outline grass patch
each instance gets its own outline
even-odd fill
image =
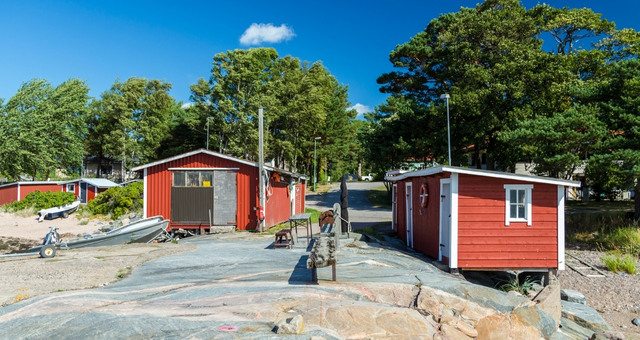
[[[118,271],[116,274],[116,278],[119,279],[123,279],[130,275],[132,271],[132,267],[131,266],[127,266],[118,270]]]
[[[315,192],[312,190],[313,186],[312,183],[309,187],[310,189],[309,191],[314,193],[317,194],[322,194],[326,193],[330,190],[331,186],[331,183],[317,183],[316,191]]]
[[[601,259],[603,263],[608,270],[616,273],[619,272],[625,272],[634,276],[637,272],[636,263],[636,257],[632,255],[628,254],[624,254],[613,252],[602,257]]]
[[[371,226],[368,226],[364,228],[359,230],[358,231],[362,234],[368,235],[370,236],[378,239],[382,238],[382,236],[377,229]]]
[[[264,234],[274,235],[276,233],[284,229],[288,229],[290,226],[288,221],[281,223],[270,228],[263,233]],[[307,213],[311,215],[310,217],[312,226],[318,223],[319,217],[321,212],[318,210],[309,208],[305,208],[305,213]]]
[[[528,277],[523,281],[521,283],[518,277],[514,277],[508,281],[500,286],[500,290],[507,292],[511,291],[515,291],[521,294],[526,295],[531,291],[533,291],[534,286],[537,282]]]
[[[367,196],[369,201],[374,207],[379,208],[391,208],[391,197],[390,192],[388,192],[385,186],[379,186],[368,191]]]
[[[636,256],[640,256],[640,231],[638,228],[638,223],[632,219],[632,211],[628,210],[632,207],[629,202],[598,202],[597,206],[594,202],[589,202],[579,205],[573,204],[582,208],[586,207],[591,210],[582,210],[578,212],[574,211],[566,215],[566,226],[567,238],[570,243],[577,243],[589,246],[594,249],[603,250],[615,250],[624,253],[628,253]],[[598,211],[598,206],[602,206]]]

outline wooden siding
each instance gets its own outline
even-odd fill
[[[271,195],[267,197],[266,206],[266,222],[267,228],[288,220],[291,215],[291,203],[290,191],[288,183],[282,182],[275,182],[272,178],[270,181],[270,191]]]
[[[406,208],[405,185],[406,181],[397,181],[397,189],[396,193],[398,214],[397,215],[397,236],[406,243],[407,242],[406,233]]]
[[[257,225],[257,218],[255,210],[258,200],[258,169],[251,166],[206,154],[200,153],[147,168],[147,190],[145,194],[147,201],[147,216],[160,215],[167,219],[171,220],[171,197],[172,173],[168,168],[238,168],[237,175],[237,228],[241,230],[254,230]],[[170,221],[169,228],[198,228],[206,226],[194,225],[177,225]]]
[[[3,187],[0,187],[0,205],[4,205],[12,202],[17,200],[18,191],[18,187],[17,183],[12,185],[8,185]]]
[[[57,192],[62,191],[62,185],[55,183],[51,183],[49,184],[20,184],[20,200],[23,200],[29,193],[37,191],[44,192]]]
[[[505,184],[532,184],[528,182],[491,178],[459,174],[458,225],[459,242],[458,249],[458,268],[507,268],[511,269],[526,268],[557,268],[557,185],[534,183],[532,191],[532,226],[527,226],[526,222],[511,222],[509,226],[505,226]]]
[[[295,209],[295,213],[298,214],[304,213],[305,208],[306,204],[305,199],[306,186],[304,182],[303,182],[296,184],[295,195],[296,193],[296,198],[295,202],[296,206]]]

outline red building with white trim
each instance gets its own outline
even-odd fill
[[[160,215],[170,220],[169,229],[193,229],[205,232],[213,226],[233,226],[241,230],[255,230],[258,224],[259,191],[258,186],[258,163],[222,154],[204,149],[197,150],[147,164],[131,169],[143,172],[144,192],[144,216]],[[305,202],[306,176],[271,167],[265,166],[269,177],[266,193],[267,200],[264,214],[267,228],[286,221],[293,215],[304,212]]]
[[[87,203],[91,201],[100,193],[105,191],[110,188],[118,186],[118,184],[110,180],[101,178],[81,178],[69,181],[61,182],[62,191],[69,192],[73,192],[75,197],[80,200],[81,203]]]
[[[439,166],[412,172],[399,173],[385,178],[393,183],[392,195],[393,227],[410,248],[443,262],[452,269],[485,270],[537,270],[564,269],[564,215],[566,187],[579,187],[581,183],[553,178],[447,166]]]
[[[59,181],[21,181],[17,182],[0,185],[0,205],[8,204],[14,201],[19,201],[24,199],[29,193],[37,191],[43,192],[54,191],[63,191]]]

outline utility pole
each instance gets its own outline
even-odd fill
[[[317,170],[316,172],[317,166],[317,141],[321,139],[321,137],[315,137],[314,140],[314,170],[313,189],[314,193],[316,191],[317,183]]]
[[[448,165],[450,166],[452,165],[451,156],[451,148],[450,127],[450,122],[449,107],[449,103],[450,95],[447,93],[440,95],[441,100],[442,99],[446,99],[447,123],[447,127],[448,147]]]
[[[258,111],[259,135],[258,156],[259,154],[259,209],[262,209],[263,215],[265,218],[259,221],[259,229],[262,233],[265,229],[266,211],[265,184],[264,182],[265,178],[264,173],[264,131],[263,133],[264,125],[263,109],[261,106]]]

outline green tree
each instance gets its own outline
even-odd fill
[[[355,112],[348,110],[347,88],[339,84],[320,62],[309,63],[290,56],[280,57],[273,48],[258,48],[254,49],[228,51],[214,56],[211,76],[209,81],[202,79],[190,87],[192,104],[186,109],[180,124],[184,130],[192,131],[191,136],[178,136],[182,143],[171,142],[176,145],[182,144],[189,148],[195,145],[204,146],[206,142],[206,126],[209,119],[210,149],[239,157],[257,160],[258,133],[257,114],[260,107],[264,108],[265,118],[265,150],[267,160],[273,160],[277,166],[310,173],[312,169],[314,138],[321,137],[318,146],[318,155],[323,172],[329,169],[335,173],[354,170],[353,154],[358,145],[352,125],[355,118]]]
[[[91,113],[89,123],[89,137],[87,141],[87,149],[90,155],[95,155],[101,161],[105,158],[122,160],[128,165],[134,165],[144,163],[156,158],[157,151],[169,133],[172,113],[176,110],[177,105],[169,93],[172,85],[159,80],[150,80],[142,78],[131,78],[124,82],[117,82],[107,91],[102,94],[100,99],[95,101],[91,108]]]
[[[15,95],[8,101],[3,110],[4,121],[0,128],[0,171],[13,179],[18,179],[24,175],[28,175],[33,179],[47,179],[57,170],[77,171],[81,166],[83,141],[86,135],[85,125],[88,100],[88,88],[84,82],[74,79],[65,82],[56,87],[41,79],[34,79],[22,85]]]

